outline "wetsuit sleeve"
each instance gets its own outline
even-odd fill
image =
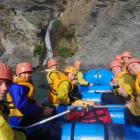
[[[80,85],[84,85],[87,86],[88,84],[88,82],[84,79],[83,74],[82,72],[78,72],[77,77],[77,79]]]

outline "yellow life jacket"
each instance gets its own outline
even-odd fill
[[[8,92],[7,97],[7,101],[9,104],[10,111],[10,115],[8,116],[16,116],[20,117],[24,115],[16,108],[15,107],[13,103],[13,101],[11,96]],[[28,99],[29,98],[33,98],[34,92],[34,87],[31,83],[27,82],[24,81],[19,78],[16,78],[14,81],[14,83],[18,83],[17,84],[25,86],[29,88],[29,92],[27,94]]]
[[[11,128],[10,127],[8,123],[7,118],[8,117],[7,114],[6,114],[2,111],[3,109],[3,105],[0,105],[0,140],[20,140],[18,139],[22,140],[26,140],[26,135],[25,137],[24,133],[20,132],[21,131],[14,130]]]
[[[59,71],[55,70],[51,71],[47,74],[47,79],[51,89],[50,88],[50,93],[48,99],[50,102],[51,103],[54,105],[57,105],[57,95],[56,91],[58,90],[60,83],[64,81],[68,81],[68,82],[70,85],[71,91],[70,92],[73,90],[74,86],[72,83],[65,74]]]
[[[117,80],[119,79],[123,76],[125,76],[123,75],[129,72],[124,71],[119,73],[115,76],[116,81]]]
[[[32,99],[34,95],[35,91],[35,89],[33,85],[34,84],[29,83],[31,82],[26,82],[23,80],[19,78],[16,78],[14,81],[14,83],[16,83],[20,85],[25,86],[29,88],[29,91],[27,95],[29,99],[30,97]]]
[[[140,95],[140,73],[139,71],[136,77],[135,86],[135,91],[137,95]]]
[[[5,118],[3,113],[1,109],[1,105],[0,108],[0,140],[14,140],[14,133],[12,129],[10,127],[6,119]]]

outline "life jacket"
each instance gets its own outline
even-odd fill
[[[73,121],[86,122],[90,122],[94,123],[97,122],[108,123],[112,123],[112,120],[108,111],[106,108],[101,108],[97,109],[93,108],[90,110],[88,110],[84,108],[81,110],[74,110],[69,113],[66,117],[66,121],[70,122]]]
[[[13,131],[10,127],[7,121],[7,117],[5,113],[5,108],[1,103],[0,105],[0,140],[13,140],[14,139],[14,135]]]
[[[31,99],[33,98],[34,92],[34,87],[31,83],[27,82],[24,81],[19,78],[16,78],[14,81],[14,83],[24,86],[28,87],[29,88],[29,92],[27,93],[27,97]],[[24,115],[16,108],[15,107],[11,96],[8,92],[7,97],[7,101],[9,104],[10,111],[10,115],[8,116],[16,116],[20,117]]]
[[[54,71],[50,71],[47,75],[47,79],[50,87],[50,93],[48,97],[48,99],[50,102],[51,103],[56,106],[57,104],[58,106],[57,101],[57,95],[56,91],[58,90],[60,84],[64,81],[68,81],[70,85],[70,91],[71,93],[74,88],[74,85],[72,83],[65,74],[59,71],[55,70],[52,70]],[[52,76],[53,74],[53,78]]]
[[[134,79],[128,72],[124,71],[125,72],[122,72],[118,74],[117,74],[115,78],[118,84],[119,85],[119,87],[118,85],[115,89],[115,91],[114,89],[115,93],[119,93],[118,87],[119,88],[120,85],[121,86],[125,89],[125,90],[128,95],[133,96],[134,90],[135,80]]]
[[[115,76],[115,79],[116,81],[121,78],[126,74],[128,74],[128,72],[127,71],[123,71],[119,73]]]
[[[77,72],[76,81],[77,86],[79,84],[85,86],[89,85],[88,84],[88,82],[84,79],[82,71],[78,70],[80,71]]]
[[[136,94],[139,94],[140,96],[140,72],[138,72],[135,83],[135,90]]]
[[[27,97],[32,99],[34,95],[35,91],[35,88],[32,83],[28,82],[26,82],[23,80],[19,78],[15,78],[17,79],[14,79],[14,83],[16,83],[20,85],[25,86],[29,88],[29,92],[27,93]]]

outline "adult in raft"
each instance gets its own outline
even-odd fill
[[[0,140],[26,140],[26,139],[25,135],[21,132],[20,131],[16,131],[11,128],[10,127],[7,120],[8,118],[8,112],[9,112],[7,107],[6,106],[6,101],[4,101],[4,99],[8,91],[9,86],[12,84],[13,76],[11,69],[8,67],[9,66],[3,63],[0,63]]]
[[[53,110],[51,109],[53,108],[45,107],[44,107],[35,100],[33,99],[34,91],[34,87],[32,83],[31,82],[31,78],[33,70],[31,64],[27,62],[23,62],[16,65],[16,76],[17,76],[14,82],[9,89],[9,93],[7,96],[7,100],[10,104],[9,103],[10,109],[10,115],[9,120],[11,125],[18,126],[26,126],[32,124],[45,118],[50,116]]]
[[[82,72],[80,68],[81,68],[81,62],[78,60],[74,62],[74,67],[76,68],[77,72],[77,74],[75,80],[73,80],[73,83],[78,85],[87,86],[93,86],[93,83],[89,83],[85,80]]]
[[[110,83],[114,90],[113,89],[113,93],[107,93],[109,94],[103,93],[101,99],[102,99],[102,103],[105,104],[124,104],[129,100],[130,100],[133,95],[134,89],[134,84],[135,80],[134,79],[130,74],[125,71],[123,71],[123,68],[121,64],[119,63],[121,62],[116,60],[111,62],[110,67],[114,75],[114,78],[113,78],[111,83]]]
[[[115,56],[115,62],[116,60],[120,62],[121,65],[122,63],[122,54],[119,54]]]
[[[140,125],[140,60],[136,58],[132,58],[126,63],[126,67],[128,71],[132,75],[136,78],[135,83],[135,90],[134,94],[135,92],[134,98],[131,99],[130,102],[129,101],[127,105],[128,107],[127,109],[126,107],[125,114],[126,123],[131,124],[133,124]]]
[[[56,59],[54,58],[53,58],[48,61],[48,67],[50,70],[47,75],[48,84],[50,85],[50,91],[48,99],[51,104],[51,105],[55,106],[62,105],[70,105],[76,100],[72,99],[72,95],[71,97],[74,88],[74,84],[72,82],[75,78],[76,74],[77,76],[77,71],[75,67],[71,66],[66,67],[64,71],[65,71],[65,75],[64,73],[57,70],[56,70],[58,63]],[[85,105],[89,103],[85,102],[83,103],[80,99],[79,105],[83,104]],[[76,105],[75,103],[74,105]]]
[[[133,58],[132,54],[128,51],[124,51],[121,55],[122,59],[121,63],[122,61],[123,70],[126,71],[127,71],[126,64],[129,60],[129,59]]]

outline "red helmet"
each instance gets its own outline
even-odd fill
[[[140,63],[140,60],[136,58],[132,58],[130,59],[129,59],[125,66],[126,66],[127,69],[129,65],[133,63]]]
[[[126,51],[122,53],[122,57],[127,57],[132,58],[132,56],[130,52]]]
[[[118,55],[116,55],[115,60],[121,60],[122,59],[122,55],[120,54]]]
[[[0,79],[4,79],[12,81],[13,79],[13,74],[11,70],[8,65],[4,64],[5,63],[0,63]]]
[[[48,60],[48,68],[52,68],[50,67],[54,66],[58,64],[56,59],[52,58],[53,59]]]
[[[122,67],[122,64],[121,66],[120,61],[116,60],[115,60],[111,62],[110,66],[111,70],[113,67]]]
[[[19,74],[26,72],[32,72],[33,71],[32,66],[30,63],[26,62],[22,62],[22,63],[17,64],[16,69],[16,75],[19,76]]]

